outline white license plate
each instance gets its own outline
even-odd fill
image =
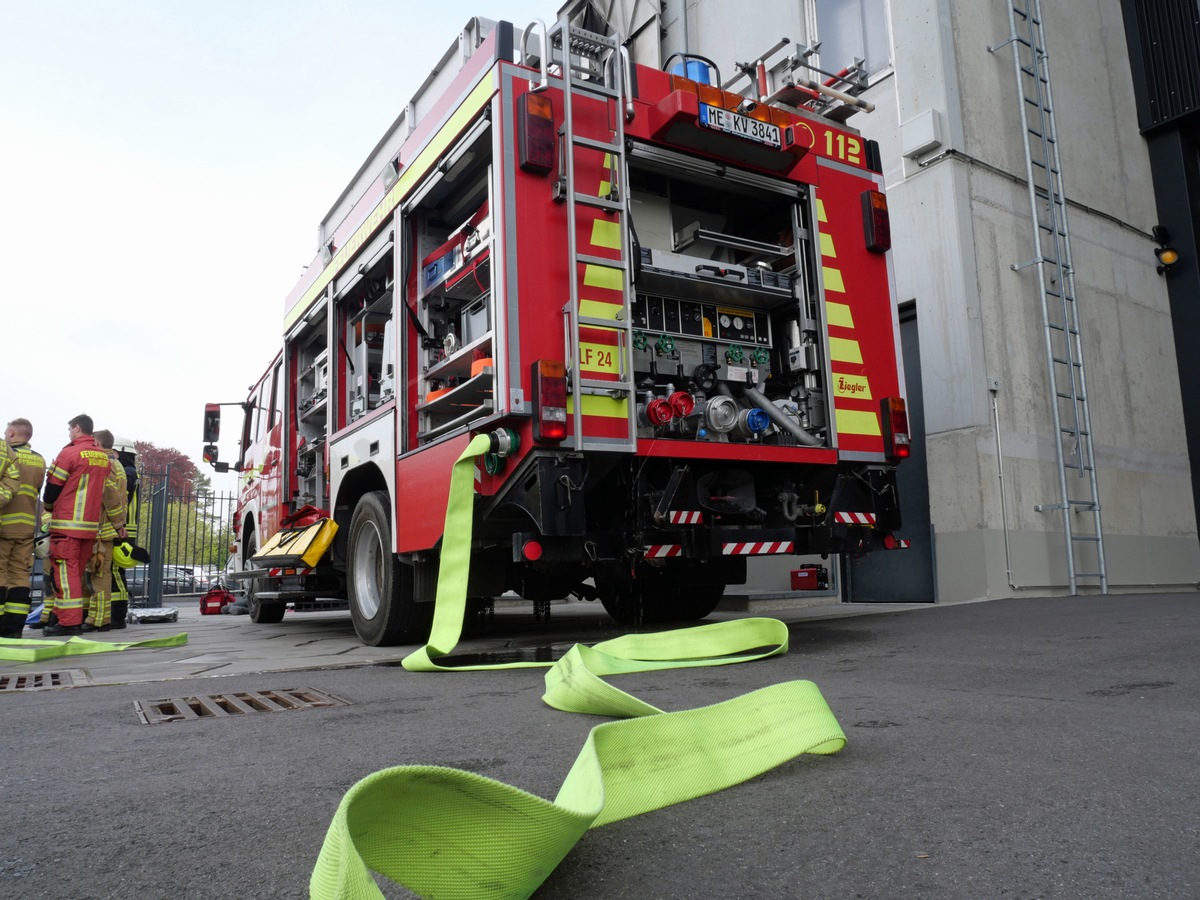
[[[778,149],[782,146],[779,126],[764,122],[721,108],[700,104],[699,121],[704,126]]]

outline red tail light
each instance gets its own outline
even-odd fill
[[[871,252],[883,253],[891,249],[890,220],[886,196],[879,191],[869,190],[862,193],[862,204],[864,224],[864,236],[866,248]]]
[[[541,93],[526,93],[522,99],[518,117],[518,133],[519,167],[524,171],[543,175],[549,173],[554,166],[555,156],[555,136],[552,105],[549,97]]]
[[[885,397],[881,402],[881,417],[883,425],[884,449],[887,456],[893,459],[907,458],[911,451],[910,433],[905,400],[899,397]]]
[[[534,439],[543,442],[560,442],[567,437],[567,412],[566,408],[567,392],[565,365],[562,361],[542,359],[532,364],[532,398],[534,410]]]

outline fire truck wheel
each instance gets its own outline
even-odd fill
[[[643,564],[638,567],[636,579],[628,574],[598,573],[595,580],[601,602],[606,611],[617,624],[625,626],[701,620],[715,610],[725,590],[724,582],[703,579],[708,573],[687,578],[679,567],[659,567]]]
[[[356,507],[349,527],[347,575],[351,615],[358,637],[369,646],[382,646],[423,641],[428,637],[434,603],[415,603],[413,569],[400,561],[392,550],[391,519],[388,495],[382,491],[363,495]]]
[[[244,582],[247,596],[247,604],[250,620],[256,624],[276,624],[282,621],[286,608],[286,603],[264,603],[258,599],[257,594],[261,586],[261,579],[249,579]],[[257,542],[255,533],[251,532],[246,539],[247,550],[244,557],[247,561],[257,553]]]
[[[706,617],[716,609],[725,590],[725,585],[720,582],[708,582],[704,583],[680,584],[671,596],[661,597],[673,621],[694,621]]]

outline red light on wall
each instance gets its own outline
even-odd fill
[[[897,460],[909,457],[911,452],[911,444],[905,399],[898,397],[886,397],[881,400],[881,416],[883,425],[885,453],[888,457]]]
[[[883,253],[891,249],[890,220],[886,196],[881,191],[869,190],[861,193],[864,225],[865,248],[874,253]]]
[[[535,440],[546,442],[560,442],[567,437],[567,413],[566,406],[567,392],[565,364],[561,361],[543,359],[532,363],[532,399],[534,411],[533,433]]]
[[[539,93],[525,93],[518,114],[518,166],[524,171],[544,175],[552,170],[555,160],[555,137],[552,105],[549,96]]]

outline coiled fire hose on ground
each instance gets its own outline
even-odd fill
[[[787,652],[787,628],[777,620],[752,618],[653,634],[630,634],[589,647],[576,645],[546,673],[545,702],[561,710],[622,717],[593,728],[553,802],[478,774],[444,767],[409,765],[380,770],[362,779],[345,794],[331,823],[309,882],[313,900],[376,900],[383,897],[371,873],[377,872],[427,898],[522,898],[533,893],[588,829],[712,793],[743,782],[803,753],[832,754],[843,748],[846,736],[814,683],[795,680],[763,688],[712,706],[666,713],[606,683],[601,676],[652,670],[737,663]],[[489,449],[487,436],[474,437],[453,468],[434,619],[428,644],[402,661],[413,672],[477,670],[548,665],[540,662],[458,666],[439,665],[458,642],[464,615],[471,534],[474,459]]]

